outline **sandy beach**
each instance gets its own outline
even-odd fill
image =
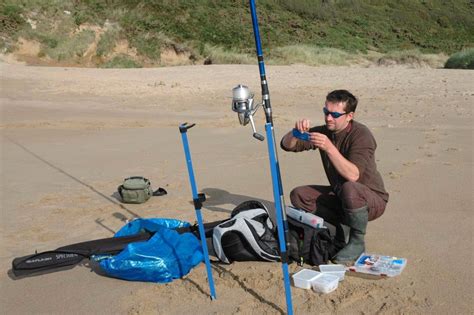
[[[78,242],[112,236],[128,219],[158,217],[182,219],[194,223],[195,215],[178,124],[185,122],[198,124],[188,134],[198,189],[209,197],[202,210],[205,222],[228,218],[235,205],[250,199],[261,200],[273,210],[273,199],[266,143],[253,139],[250,127],[241,127],[230,107],[231,89],[239,83],[245,83],[261,98],[257,65],[220,65],[116,70],[29,66],[0,63],[1,81],[1,185],[0,308],[3,314],[276,314],[287,311],[280,263],[240,262],[229,265],[212,265],[218,300],[210,301],[204,263],[200,264],[184,278],[168,284],[130,282],[97,275],[85,264],[69,270],[16,280],[10,270],[13,258]],[[313,67],[296,65],[267,67],[277,139],[293,127],[296,120],[305,117],[316,124],[323,123],[322,107],[328,90],[346,88],[360,98],[355,119],[369,126],[378,143],[376,159],[391,199],[383,217],[369,223],[366,242],[368,252],[408,258],[408,265],[400,276],[392,278],[371,278],[349,273],[335,292],[322,294],[291,287],[295,314],[470,314],[474,313],[473,290],[473,139],[474,71],[392,67]],[[302,184],[327,183],[317,151],[295,154],[279,151],[279,155],[286,201],[292,188]],[[154,188],[164,187],[169,193],[139,205],[125,205],[118,202],[116,190],[124,178],[133,175],[141,175],[150,179]],[[264,116],[261,110],[256,116],[257,129],[263,134]],[[296,272],[302,268],[292,263],[290,273]]]

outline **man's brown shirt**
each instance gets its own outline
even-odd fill
[[[346,159],[355,164],[359,171],[359,179],[356,181],[365,185],[375,192],[380,195],[383,200],[388,201],[389,195],[385,190],[383,180],[377,169],[375,159],[376,142],[370,130],[364,125],[355,121],[351,121],[347,127],[339,133],[335,133],[327,129],[325,125],[313,127],[308,132],[316,132],[324,134],[329,138],[339,151]],[[337,171],[324,151],[319,149],[325,172],[332,189],[336,192],[346,180]],[[292,149],[288,149],[281,144],[281,148],[286,151],[297,152],[308,150],[314,150],[318,148],[308,141],[298,140],[296,146]]]

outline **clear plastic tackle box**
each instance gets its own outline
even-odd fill
[[[402,272],[405,267],[407,263],[407,259],[398,257],[375,254],[362,253],[356,261],[353,266],[349,267],[349,271],[375,275],[382,276],[392,277],[397,276]]]

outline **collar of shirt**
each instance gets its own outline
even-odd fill
[[[332,132],[330,133],[331,139],[333,143],[337,143],[339,142],[351,131],[353,122],[352,119],[343,131],[336,133]]]

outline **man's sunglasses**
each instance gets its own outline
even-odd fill
[[[331,112],[325,107],[323,107],[323,111],[325,115],[325,116],[330,115],[334,118],[336,119],[342,116],[347,114],[347,113]]]

